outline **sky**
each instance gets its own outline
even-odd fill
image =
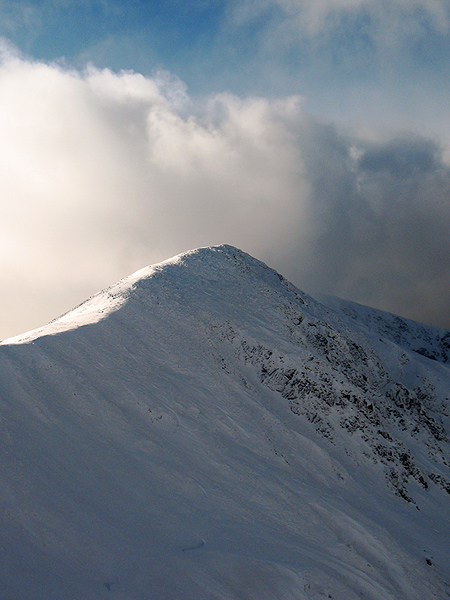
[[[0,196],[2,204],[0,227],[0,340],[39,326],[69,310],[94,293],[142,267],[197,247],[225,243],[234,245],[273,266],[307,293],[325,292],[428,323],[450,328],[450,112],[450,5],[447,0],[219,0],[141,2],[134,0],[82,0],[20,1],[0,0]]]

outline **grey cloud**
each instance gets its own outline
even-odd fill
[[[303,150],[309,154],[307,176],[312,184],[311,194],[312,215],[310,221],[316,224],[309,251],[314,257],[314,274],[297,270],[297,277],[304,280],[306,285],[428,322],[449,326],[448,297],[450,286],[450,244],[447,232],[450,224],[450,170],[442,159],[441,150],[435,141],[419,137],[403,136],[376,143],[340,133],[336,127],[316,125],[315,140],[319,142],[316,152],[311,153],[311,142],[307,143]],[[355,143],[359,152],[354,152]]]
[[[366,148],[359,161],[359,167],[366,170],[373,171],[387,171],[397,177],[406,178],[419,173],[427,173],[435,171],[441,166],[442,162],[441,152],[438,144],[432,140],[412,136],[408,137],[401,137],[390,140],[387,143]]]

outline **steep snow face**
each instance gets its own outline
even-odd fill
[[[220,246],[193,251],[135,273],[47,326],[4,342],[0,347],[0,388],[2,540],[0,551],[0,597],[25,600],[61,598],[178,599],[320,599],[424,600],[450,597],[449,508],[450,504],[448,332],[403,321],[401,327],[393,316],[330,299],[324,305],[302,293],[273,270],[234,247]]]
[[[320,299],[330,308],[347,316],[354,322],[355,326],[364,325],[381,336],[431,359],[450,364],[450,331],[441,328],[426,326],[407,319],[378,310],[363,306],[356,303],[329,296],[324,296]]]

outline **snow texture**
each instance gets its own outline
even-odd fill
[[[450,598],[450,441],[449,437],[450,333],[334,298],[312,299],[264,264],[232,246],[202,248],[142,270],[103,291],[46,326],[0,344],[1,509],[0,598],[5,600],[100,599],[135,600],[320,600],[425,600]]]

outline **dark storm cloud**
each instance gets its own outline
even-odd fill
[[[296,274],[306,285],[422,320],[449,326],[448,299],[450,288],[450,244],[447,232],[450,224],[450,170],[443,159],[442,150],[435,140],[406,134],[376,141],[341,133],[336,127],[317,123],[313,125],[314,133],[303,143],[307,166],[306,176],[311,184],[311,202],[310,222],[314,232],[309,250],[313,258],[314,270],[310,273],[298,268]]]
[[[384,144],[366,148],[359,162],[359,166],[364,170],[373,171],[387,171],[396,177],[407,178],[420,173],[424,174],[437,171],[441,165],[440,149],[437,143],[432,140],[416,137],[400,137],[389,141]]]

